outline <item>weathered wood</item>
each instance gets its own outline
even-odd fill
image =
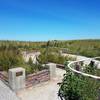
[[[33,85],[38,84],[42,82],[44,82],[50,80],[50,74],[49,70],[42,70],[42,71],[32,74],[28,75],[26,78],[26,88],[32,87]]]

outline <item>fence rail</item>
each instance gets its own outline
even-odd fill
[[[73,61],[68,64],[68,68],[72,71],[78,74],[80,74],[87,77],[91,77],[91,78],[100,80],[100,76],[92,75],[93,74],[88,74],[84,72],[77,70],[74,68],[73,69],[73,65],[75,65],[75,64],[80,62],[89,61],[93,60],[97,58],[100,58],[100,57],[96,57],[94,58],[90,58],[82,60],[74,61]]]
[[[9,85],[8,78],[8,77],[4,75],[0,72],[0,80],[1,80],[7,85]]]
[[[49,70],[43,70],[36,73],[32,74],[31,74],[26,77],[26,88],[30,87],[36,84],[50,80],[50,74]]]
[[[56,67],[61,69],[65,69],[65,66],[62,64],[56,64]]]

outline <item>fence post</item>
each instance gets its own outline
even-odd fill
[[[52,79],[56,77],[56,64],[54,63],[48,63],[47,66],[49,66],[50,75],[50,79]]]
[[[25,69],[20,67],[18,68],[9,69],[9,84],[12,90],[15,91],[19,90],[20,89],[24,89],[25,87]]]

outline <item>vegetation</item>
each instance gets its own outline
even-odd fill
[[[45,42],[37,42],[23,41],[11,41],[5,40],[7,41],[0,41],[0,47],[5,48],[9,47],[10,48],[15,47],[13,48],[17,48],[23,51],[24,50],[30,51],[33,50],[39,50],[44,47],[42,46],[47,43]]]
[[[16,48],[19,48],[21,50],[29,50],[27,51],[32,50],[36,50],[43,51],[44,49],[50,47],[48,48],[52,51],[59,52],[59,50],[63,50],[61,51],[68,53],[81,55],[91,57],[100,56],[100,51],[99,53],[100,49],[100,40],[75,40],[65,41],[61,41],[53,40],[55,41],[41,42],[34,42],[26,41],[28,42],[20,41],[0,41],[0,47],[4,47],[3,48],[10,46],[8,47],[12,47],[12,46]]]
[[[8,71],[9,68],[19,67],[20,66],[26,69],[26,73],[29,74],[43,69],[46,67],[42,67],[41,64],[45,64],[49,62],[52,62],[60,64],[64,64],[65,61],[74,60],[77,58],[66,57],[62,56],[60,51],[62,51],[64,53],[68,53],[81,55],[91,57],[100,56],[100,40],[82,40],[64,41],[59,41],[53,40],[55,41],[41,42],[32,42],[14,41],[0,41],[0,70]],[[98,91],[100,84],[98,81],[91,78],[86,77],[70,72],[66,67],[66,73],[64,76],[63,82],[61,83],[58,95],[66,100],[96,100],[98,96]],[[21,52],[25,50],[26,51],[40,50],[41,54],[37,59],[39,63],[35,64],[33,64],[32,58],[29,58],[29,61],[26,63],[23,59],[22,54]],[[96,68],[96,66],[95,68],[92,61],[88,67],[87,65],[84,71],[87,73],[96,75],[100,75],[99,69],[98,71]],[[98,60],[100,60],[99,58]]]
[[[63,51],[64,52],[74,54],[86,56],[91,57],[100,56],[100,51],[99,53],[100,49],[100,40],[71,40],[69,41],[51,41],[50,43],[50,47],[54,47],[58,48],[58,49]]]
[[[66,66],[66,74],[64,76],[63,82],[61,83],[58,95],[63,99],[60,100],[97,100],[98,98],[99,93],[98,91],[100,87],[100,85],[99,81],[85,76],[79,75],[70,71]],[[93,74],[97,72],[97,70],[94,65],[92,61],[89,66],[88,65],[84,71],[87,73],[87,72],[91,74]],[[100,72],[99,73],[100,75]]]
[[[98,76],[100,76],[100,69],[97,69],[97,67],[92,60],[88,66],[85,66],[85,69],[83,71],[86,73]]]
[[[15,67],[17,65],[18,66],[24,63],[24,61],[21,54],[20,50],[14,47],[0,47],[0,65],[1,69],[0,67],[1,70],[6,70],[6,71],[10,68]]]
[[[43,69],[44,68],[40,65],[42,64],[33,64],[33,62],[31,58],[29,60],[27,63],[24,61],[21,51],[19,48],[12,45],[8,45],[10,46],[1,46],[0,49],[0,70],[4,71],[8,71],[10,68],[21,67],[25,68],[26,70],[26,74],[29,74]]]
[[[8,70],[10,68],[17,66],[21,66],[25,65],[24,66],[28,71],[31,70],[30,67],[26,67],[29,66],[30,66],[30,64],[26,64],[23,59],[21,53],[21,51],[25,50],[26,51],[30,51],[37,50],[35,51],[39,50],[41,53],[40,57],[39,55],[39,60],[43,65],[43,63],[52,62],[56,63],[63,64],[65,60],[75,60],[75,57],[74,59],[69,57],[65,57],[61,56],[60,52],[62,49],[62,52],[67,53],[78,54],[91,57],[98,56],[100,55],[100,40],[81,40],[65,41],[59,41],[53,40],[55,41],[41,42],[34,42],[26,41],[28,42],[20,41],[0,41],[0,69],[3,70]]]
[[[43,64],[50,62],[56,63],[59,64],[64,64],[65,60],[66,61],[72,60],[70,61],[76,60],[76,58],[67,56],[65,57],[60,54],[57,50],[55,51],[50,48],[48,48],[48,52],[47,54],[47,49],[45,49],[42,53],[41,51],[41,55],[39,57],[39,62]]]

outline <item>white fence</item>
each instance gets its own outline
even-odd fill
[[[84,61],[90,62],[92,60],[96,61],[95,60],[95,59],[100,58],[100,57],[97,57],[93,58],[88,58],[87,60],[87,58],[83,60],[73,61],[68,64],[68,68],[72,71],[76,73],[80,74],[84,76],[90,77],[96,79],[100,79],[100,76],[97,76],[85,73],[81,71],[79,71],[72,67],[73,64],[81,62],[86,62]],[[82,66],[81,65],[81,67],[82,67]]]

